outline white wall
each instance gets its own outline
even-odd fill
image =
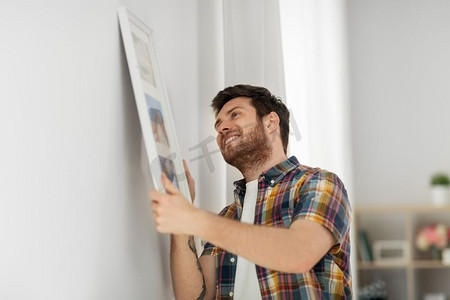
[[[450,173],[450,87],[448,83],[450,76],[450,2],[442,0],[348,0],[348,12],[351,94],[355,205],[429,203],[428,185],[431,173],[442,170]]]
[[[71,0],[11,1],[0,0],[0,288],[0,299],[168,299],[172,296],[168,271],[167,238],[155,232],[146,194],[147,190],[141,167],[141,134],[117,20],[116,9],[119,4],[125,4],[154,30],[162,70],[172,105],[178,107],[173,113],[183,155],[188,157],[191,138],[197,138],[197,46],[196,1],[154,0],[148,1]],[[191,116],[188,124],[183,117]]]

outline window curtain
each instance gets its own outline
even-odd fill
[[[299,132],[291,133],[290,140],[290,153],[297,155],[301,163],[326,169],[336,173],[343,180],[352,203],[353,199],[352,152],[350,130],[350,109],[348,92],[346,18],[346,9],[345,0],[280,0],[281,31],[283,44],[283,53],[285,64],[286,92],[287,105],[291,111],[291,127]],[[352,264],[353,288],[357,295],[356,248],[353,242],[352,249]],[[352,242],[356,241],[352,229]],[[299,134],[293,134],[301,132],[301,141]]]
[[[225,205],[233,202],[233,181],[243,177],[236,169],[225,164],[217,146],[212,138],[216,136],[213,126],[214,117],[211,112],[210,103],[214,96],[225,87],[241,83],[264,86],[276,94],[284,98],[285,94],[284,83],[284,73],[281,42],[279,5],[277,0],[225,0],[221,1],[199,0],[199,34],[198,39],[199,51],[199,109],[202,117],[199,135],[204,144],[209,140],[208,149],[199,149],[199,156],[206,155],[199,163],[199,180],[202,184],[198,186],[200,207],[216,212],[220,211]]]
[[[322,167],[335,172],[344,179],[351,180],[350,172],[351,166],[348,154],[350,150],[349,123],[349,108],[347,92],[345,20],[344,15],[345,8],[343,0],[281,0],[282,30],[284,54],[286,62],[286,80],[287,104],[292,111],[302,135],[302,141],[290,138],[291,152],[298,153],[304,163]]]

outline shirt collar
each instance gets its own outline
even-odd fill
[[[272,187],[276,185],[286,174],[300,165],[296,157],[292,156],[284,161],[280,163],[261,173],[261,174],[258,178],[258,182],[264,181]],[[241,179],[233,183],[235,187],[238,194],[245,194],[246,185],[245,179]]]

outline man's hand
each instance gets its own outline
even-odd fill
[[[156,223],[157,230],[161,233],[181,234],[192,235],[194,234],[195,216],[199,210],[192,205],[163,173],[162,176],[162,182],[167,192],[168,193],[161,193],[155,190],[150,191],[149,196],[152,201],[152,208]]]

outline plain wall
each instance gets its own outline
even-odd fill
[[[163,74],[174,111],[175,124],[183,156],[189,156],[190,139],[197,139],[197,39],[196,1],[155,0],[147,1],[71,0],[11,1],[0,0],[0,169],[0,299],[170,299],[172,295],[168,263],[168,238],[155,232],[147,194],[148,187],[141,162],[141,134],[117,18],[117,7],[124,4],[152,28]],[[183,117],[191,116],[188,124]]]
[[[442,0],[348,0],[348,9],[350,84],[351,102],[355,205],[390,204],[430,204],[429,183],[431,175],[438,171],[450,172],[450,100],[450,87],[448,83],[450,75],[450,2]]]

